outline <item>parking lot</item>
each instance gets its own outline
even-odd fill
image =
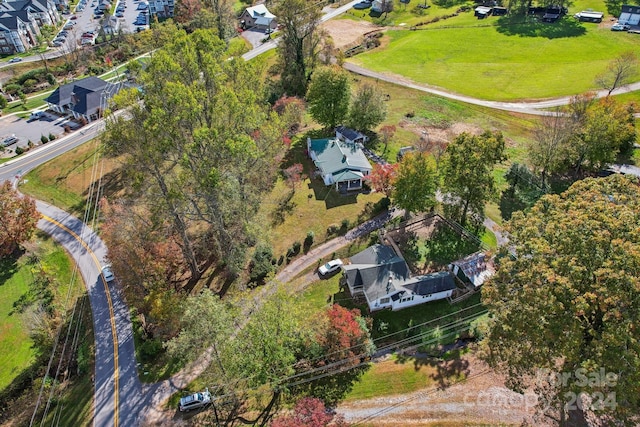
[[[17,146],[24,147],[28,146],[28,141],[32,141],[35,144],[40,144],[42,134],[48,137],[51,133],[57,137],[63,136],[65,130],[64,128],[67,124],[71,130],[76,130],[80,127],[77,123],[50,113],[44,113],[40,119],[34,120],[27,120],[19,118],[15,116],[8,116],[0,119],[0,140],[13,136],[17,138],[18,142],[5,148],[7,156],[12,154]]]

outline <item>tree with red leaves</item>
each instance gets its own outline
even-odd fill
[[[285,169],[283,172],[286,178],[287,183],[291,186],[292,191],[294,191],[297,184],[302,181],[305,177],[303,173],[303,165],[299,163],[296,163]]]
[[[334,427],[348,427],[349,425],[340,415],[336,416],[326,410],[325,406],[321,399],[315,398],[303,398],[297,402],[292,414],[279,417],[272,422],[271,427],[325,427],[329,426]]]
[[[372,171],[368,177],[372,187],[377,191],[383,193],[386,197],[390,197],[392,193],[394,180],[395,180],[397,168],[397,164],[387,164],[385,165],[375,164]]]
[[[388,145],[389,141],[392,139],[395,134],[396,130],[397,130],[395,125],[385,125],[380,128],[380,133],[382,137],[382,140],[385,146],[385,150],[384,151],[386,152]]]
[[[20,195],[18,191],[14,189],[9,181],[5,181],[0,187],[0,230],[0,257],[6,257],[14,253],[21,243],[31,238],[40,216],[36,209],[35,201],[28,197]]]
[[[349,310],[337,304],[335,304],[327,310],[326,314],[328,321],[324,330],[319,333],[318,342],[322,347],[325,355],[324,360],[328,363],[340,361],[340,366],[343,368],[354,366],[360,363],[362,359],[372,355],[374,348],[370,337],[368,325],[358,309],[353,309]]]

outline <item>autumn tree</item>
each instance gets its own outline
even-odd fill
[[[8,180],[0,185],[0,259],[9,256],[15,252],[21,243],[30,239],[36,228],[40,215],[37,211],[35,201],[29,197],[21,195],[12,185]]]
[[[319,27],[321,15],[320,8],[303,0],[282,0],[275,13],[278,17],[278,21],[281,26],[281,36],[278,45],[278,51],[281,74],[281,82],[284,93],[288,95],[302,96],[306,94],[309,81],[318,61],[318,54],[321,47],[322,33]]]
[[[596,76],[596,84],[603,89],[607,91],[606,97],[609,97],[613,91],[629,83],[633,77],[637,74],[638,64],[638,59],[635,53],[631,51],[629,51],[613,59],[604,72]]]
[[[187,24],[191,22],[195,17],[202,9],[203,5],[201,0],[182,0],[176,4],[175,9],[174,18],[176,22],[183,24]]]
[[[314,119],[320,124],[329,129],[333,129],[347,117],[349,107],[350,91],[350,86],[348,74],[340,68],[336,67],[324,67],[316,71],[313,75],[306,98],[309,105],[309,112]]]
[[[478,136],[467,133],[461,134],[446,147],[443,167],[441,171],[443,200],[446,214],[465,226],[470,213],[475,226],[479,226],[484,218],[484,206],[495,194],[495,181],[493,175],[494,165],[506,159],[504,152],[505,148],[504,138],[500,132],[486,131]]]
[[[179,303],[185,266],[179,243],[180,237],[173,232],[171,223],[167,221],[154,223],[143,206],[121,200],[110,203],[104,198],[100,203],[103,220],[100,229],[102,238],[109,248],[109,260],[118,278],[128,302],[131,306],[136,308],[136,315],[143,329],[143,339],[165,339],[172,336],[178,329]]]
[[[427,211],[435,206],[436,176],[434,161],[427,154],[420,152],[410,152],[405,155],[397,168],[395,180],[392,182],[393,186],[392,197],[395,205],[409,213],[418,213]]]
[[[299,163],[296,163],[283,170],[283,172],[286,181],[291,187],[292,192],[294,192],[297,184],[303,181],[305,177],[303,173],[304,172],[303,165]]]
[[[372,172],[367,177],[368,180],[373,188],[387,197],[390,198],[393,192],[394,185],[393,185],[396,178],[398,164],[388,164],[382,165],[375,163]]]
[[[323,356],[322,363],[340,362],[341,368],[354,366],[360,363],[361,360],[372,355],[375,348],[371,339],[368,326],[358,309],[347,309],[337,304],[333,304],[326,312],[326,321],[325,325],[318,334],[317,341],[323,349]]]
[[[578,181],[563,194],[543,196],[527,213],[517,212],[506,226],[516,257],[502,256],[496,275],[483,288],[482,297],[490,312],[490,320],[483,345],[486,360],[506,374],[510,388],[521,391],[531,386],[549,407],[547,413],[560,425],[566,425],[566,420],[575,414],[577,407],[604,417],[609,425],[636,425],[640,402],[640,350],[637,327],[640,321],[640,232],[640,188],[635,180],[618,175],[605,178]]]
[[[252,64],[237,57],[228,57],[227,45],[207,30],[198,30],[189,35],[182,31],[174,31],[165,46],[155,51],[141,77],[146,91],[124,91],[115,98],[118,107],[127,109],[127,118],[113,115],[108,122],[105,143],[106,153],[123,161],[122,174],[127,190],[126,198],[147,211],[150,227],[165,226],[180,249],[184,267],[182,279],[188,293],[209,267],[216,264],[224,265],[229,273],[234,274],[244,266],[247,247],[255,241],[251,236],[251,227],[263,193],[268,190],[276,176],[278,163],[286,149],[282,137],[286,130],[280,118],[266,103],[259,72]]]
[[[347,121],[348,125],[357,130],[365,131],[372,129],[383,121],[386,116],[386,106],[383,94],[371,84],[365,83],[359,87],[353,97],[349,110]]]
[[[301,98],[295,97],[284,96],[275,101],[273,108],[282,119],[288,128],[289,132],[291,135],[296,133],[300,127],[305,113],[306,107],[305,102]]]
[[[298,401],[290,414],[282,415],[273,420],[271,427],[347,427],[350,425],[343,420],[341,416],[336,416],[328,411],[323,401],[317,398],[303,398]]]
[[[395,125],[385,125],[381,127],[379,132],[382,137],[382,141],[385,145],[384,152],[386,152],[388,147],[388,144],[395,134],[397,129]]]

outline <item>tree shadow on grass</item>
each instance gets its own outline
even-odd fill
[[[459,352],[456,352],[454,356],[450,358],[445,358],[423,355],[410,356],[401,354],[397,355],[396,364],[412,363],[415,371],[419,371],[422,367],[430,367],[434,371],[428,376],[441,388],[445,388],[450,386],[469,375],[470,371],[468,361],[461,358]]]
[[[553,23],[542,22],[537,16],[517,15],[499,17],[496,25],[497,31],[502,34],[509,36],[534,37],[543,37],[549,39],[576,37],[583,36],[586,32],[585,28],[579,21],[565,17]]]
[[[4,285],[18,270],[17,262],[19,255],[11,256],[6,258],[0,259],[0,286]]]

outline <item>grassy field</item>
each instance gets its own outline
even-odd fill
[[[377,71],[386,71],[408,77],[418,82],[445,88],[454,92],[489,100],[515,100],[564,96],[596,89],[593,77],[605,70],[613,58],[626,51],[637,51],[639,40],[636,34],[611,32],[608,28],[586,23],[580,23],[569,16],[553,25],[531,20],[525,23],[519,23],[520,18],[493,17],[478,22],[470,10],[455,17],[420,27],[417,32],[406,29],[387,31],[382,47],[354,57],[349,60]],[[599,9],[604,10],[604,5],[600,2]],[[639,71],[634,80],[640,79]]]
[[[46,267],[57,282],[53,291],[54,299],[54,305],[63,309],[69,285],[73,283],[73,294],[74,298],[84,292],[84,287],[76,282],[72,282],[72,264],[63,248],[54,244],[48,236],[38,233],[34,239],[34,243],[29,245],[35,252],[35,258],[26,254],[17,259],[3,259],[0,263],[0,323],[2,330],[0,337],[0,391],[8,386],[22,371],[34,362],[37,352],[30,337],[30,315],[32,311],[28,306],[21,310],[21,301],[30,298],[30,291],[34,282],[37,266],[33,260],[38,259],[40,264]]]

